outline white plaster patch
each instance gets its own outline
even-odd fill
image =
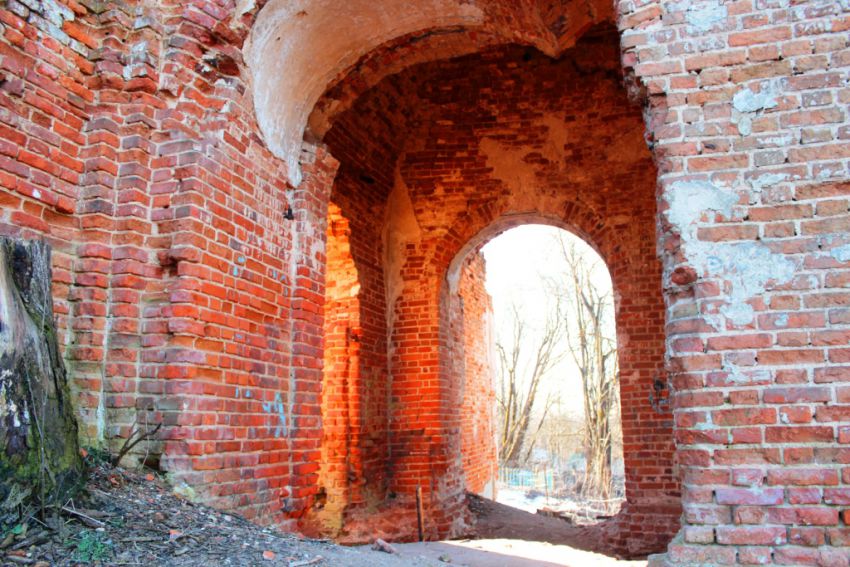
[[[76,18],[74,12],[68,7],[58,3],[54,0],[42,0],[42,7],[44,16],[50,23],[61,27],[65,20],[73,21]]]
[[[698,223],[705,212],[713,211],[731,218],[733,207],[739,200],[737,195],[722,190],[710,182],[697,180],[695,181],[676,181],[669,186],[665,193],[665,198],[669,205],[669,209],[666,213],[669,222],[677,228],[683,237],[687,236],[689,240],[695,240]]]
[[[752,132],[752,119],[749,115],[737,113],[733,112],[733,115],[731,120],[733,124],[736,124],[738,128],[739,134],[743,136],[749,136]]]
[[[793,137],[790,133],[785,135],[775,136],[769,136],[757,137],[756,140],[758,147],[762,148],[769,147],[783,147],[793,143]]]
[[[850,244],[846,245],[835,248],[830,251],[831,256],[838,261],[843,263],[850,262]]]
[[[822,180],[837,176],[841,174],[841,169],[834,170],[827,167],[822,168],[817,174],[817,178]]]
[[[714,25],[726,19],[728,15],[728,11],[726,6],[718,0],[707,0],[689,3],[685,16],[686,21],[689,27],[689,31],[701,33],[711,30]]]
[[[779,104],[776,99],[778,95],[776,83],[767,81],[762,83],[761,88],[758,92],[754,92],[749,88],[745,88],[737,92],[733,97],[733,107],[740,112],[754,112],[775,107]]]
[[[783,255],[774,253],[766,246],[757,242],[712,243],[700,241],[697,237],[698,224],[703,214],[712,211],[730,218],[738,199],[737,195],[723,190],[706,181],[677,181],[667,189],[665,196],[670,208],[666,213],[668,220],[680,231],[684,254],[698,272],[707,277],[718,277],[726,280],[731,284],[726,303],[719,312],[736,325],[750,324],[754,317],[753,308],[746,302],[765,292],[770,282],[784,283],[790,280],[796,272],[796,264]]]
[[[706,412],[706,421],[695,424],[694,428],[697,430],[711,430],[716,427],[713,421],[710,413]]]
[[[765,369],[751,369],[746,372],[742,371],[740,367],[731,363],[724,363],[723,369],[728,372],[730,380],[736,384],[743,385],[768,381],[771,379],[771,374],[769,370]]]
[[[767,109],[775,108],[778,104],[777,98],[780,94],[781,90],[780,84],[776,81],[765,81],[760,84],[760,88],[758,92],[745,88],[737,92],[733,97],[733,108],[731,121],[738,126],[739,133],[743,136],[749,136],[752,132],[752,118]]]
[[[721,308],[721,313],[737,325],[749,324],[753,319],[753,311],[751,306],[745,302],[767,291],[769,281],[783,283],[791,280],[796,272],[796,264],[783,255],[774,253],[765,245],[755,242],[745,242],[706,246],[709,256],[705,257],[704,267],[714,267],[714,275],[722,276],[731,281],[732,287],[729,296],[730,304]],[[712,254],[711,248],[715,249]]]
[[[750,184],[755,191],[762,191],[765,187],[769,187],[788,180],[789,177],[787,173],[767,173],[762,175],[755,177],[750,180]]]
[[[242,16],[252,11],[256,6],[256,0],[238,0],[236,7],[236,14],[237,18]]]

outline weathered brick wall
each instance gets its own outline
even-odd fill
[[[423,491],[431,536],[464,530],[462,494],[466,483],[463,466],[464,394],[466,356],[476,356],[474,348],[465,349],[463,306],[450,282],[460,274],[449,265],[510,225],[533,221],[554,223],[572,228],[597,246],[609,262],[619,293],[619,328],[622,351],[624,423],[628,436],[630,509],[608,531],[613,545],[634,551],[662,548],[678,526],[678,485],[673,477],[671,418],[662,407],[657,413],[647,401],[657,375],[663,377],[663,308],[654,241],[655,171],[643,140],[640,110],[629,105],[616,73],[619,64],[616,35],[611,30],[594,32],[560,64],[525,49],[498,49],[454,61],[421,65],[386,80],[360,98],[338,121],[350,133],[354,121],[368,132],[367,138],[395,148],[382,158],[384,176],[395,170],[390,190],[360,187],[354,197],[372,202],[389,192],[384,236],[384,267],[391,326],[391,410],[388,478],[399,507],[409,506],[418,487]],[[337,158],[348,145],[338,143],[337,126],[328,135]],[[377,228],[368,224],[362,228],[373,239]],[[411,537],[396,523],[397,537]],[[357,163],[375,164],[357,153]],[[351,165],[341,158],[341,172]]]
[[[846,541],[847,454],[841,432],[847,404],[842,384],[850,375],[843,364],[847,341],[845,251],[848,240],[848,102],[850,6],[842,2],[708,1],[688,3],[620,2],[620,23],[625,65],[633,69],[649,100],[650,132],[660,172],[660,230],[666,282],[668,354],[672,376],[685,525],[666,558],[676,564],[736,564],[848,565]]]
[[[351,230],[351,253],[360,277],[361,377],[365,379],[361,447],[364,502],[396,502],[381,516],[352,511],[353,533],[416,526],[410,503],[417,486],[423,490],[431,536],[463,528],[462,373],[445,355],[460,347],[451,330],[459,304],[444,278],[455,258],[512,224],[536,220],[571,227],[596,245],[608,263],[617,289],[628,507],[609,530],[613,545],[631,551],[659,548],[675,527],[678,497],[669,413],[648,403],[656,378],[671,385],[684,526],[665,560],[678,564],[847,564],[847,380],[848,147],[850,5],[838,0],[719,0],[618,2],[621,55],[633,99],[647,103],[644,119],[657,170],[641,145],[643,125],[620,85],[615,36],[593,33],[557,63],[517,47],[403,71],[407,65],[515,40],[554,52],[611,10],[606,1],[589,12],[576,2],[562,7],[573,19],[559,27],[557,9],[481,0],[483,29],[403,35],[367,55],[355,76],[340,70],[309,139],[323,136],[331,152],[307,144],[300,160],[304,181],[293,189],[290,168],[268,150],[255,117],[253,87],[242,62],[242,43],[261,7],[202,1],[77,3],[73,0],[6,0],[0,10],[0,231],[29,238],[45,237],[54,245],[55,310],[87,442],[119,445],[135,421],[166,422],[164,437],[144,450],[207,502],[289,528],[320,497],[322,348],[326,225],[331,191]],[[656,224],[663,270],[654,257]]]
[[[0,181],[2,204],[0,227],[5,234],[29,238],[46,237],[53,247],[55,311],[61,344],[68,344],[75,309],[95,311],[94,305],[84,306],[72,289],[79,266],[75,259],[77,242],[81,240],[81,220],[75,214],[81,195],[81,176],[85,170],[87,140],[84,128],[92,112],[94,65],[90,59],[90,50],[96,43],[93,37],[95,22],[88,10],[79,4],[50,4],[9,2],[0,13],[3,34],[0,38]],[[80,400],[82,406],[94,408],[100,403],[101,381],[99,376],[90,382],[72,375],[76,386],[88,391]],[[96,302],[102,301],[105,296],[96,292]],[[100,275],[93,273],[90,278],[99,280]]]
[[[464,262],[456,292],[462,304],[462,324],[458,330],[461,334],[452,341],[462,347],[458,355],[463,359],[462,405],[460,409],[461,417],[461,453],[465,489],[495,499],[498,468],[495,421],[495,373],[492,301],[485,287],[486,267],[483,255],[473,252]]]
[[[162,466],[209,503],[234,509],[265,522],[284,523],[284,508],[299,513],[314,490],[318,444],[324,225],[329,191],[336,165],[322,150],[304,157],[305,183],[295,191],[286,186],[286,167],[268,152],[258,137],[249,94],[241,77],[238,36],[220,28],[221,21],[189,5],[109,3],[92,10],[74,2],[9,2],[4,10],[0,58],[3,135],[3,232],[29,237],[45,236],[55,245],[56,300],[67,361],[76,390],[85,443],[120,443],[135,421],[166,423],[161,441],[144,449],[154,461],[164,451]],[[284,217],[289,206],[295,210],[293,222]]]

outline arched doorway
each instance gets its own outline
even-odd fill
[[[458,411],[461,389],[451,353],[455,351],[451,326],[451,264],[461,250],[482,244],[481,236],[533,219],[570,227],[595,243],[611,268],[618,289],[624,431],[629,504],[604,534],[612,549],[634,554],[663,549],[679,522],[678,485],[673,472],[672,418],[667,410],[652,407],[650,396],[666,395],[661,267],[655,256],[655,168],[643,138],[643,121],[638,109],[630,105],[620,82],[617,37],[612,27],[600,26],[589,31],[559,60],[521,46],[491,47],[478,54],[424,63],[384,78],[349,103],[324,132],[322,140],[340,164],[331,194],[350,222],[352,253],[361,280],[360,311],[373,314],[373,339],[361,341],[360,370],[376,375],[375,415],[383,419],[368,430],[375,436],[376,474],[386,481],[372,499],[344,520],[343,535],[349,542],[379,536],[401,539],[417,538],[418,526],[427,539],[462,533],[469,528],[461,452],[462,415]],[[352,92],[344,81],[329,91],[331,99]],[[362,350],[368,343],[376,352],[372,363],[364,363]]]

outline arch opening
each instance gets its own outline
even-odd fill
[[[463,354],[452,358],[464,366],[458,373],[463,376],[462,443],[463,467],[468,491],[532,513],[539,510],[587,525],[615,514],[624,500],[624,478],[613,285],[605,262],[589,243],[555,223],[540,225],[531,217],[526,224],[501,232],[499,221],[472,240],[457,256],[463,265],[456,290],[458,313],[450,313],[449,318],[460,321]],[[482,465],[481,453],[494,452],[481,437],[488,421],[494,438],[498,475]]]
[[[679,486],[673,472],[672,420],[668,412],[656,413],[647,398],[664,368],[664,336],[661,267],[655,255],[655,169],[643,138],[642,116],[628,101],[620,80],[616,30],[598,25],[558,60],[520,45],[493,47],[477,54],[420,64],[381,80],[336,117],[322,140],[339,163],[330,198],[348,218],[354,259],[361,282],[360,311],[372,320],[368,340],[365,324],[359,365],[365,388],[373,397],[376,419],[369,428],[380,486],[371,498],[345,509],[335,537],[351,543],[377,537],[396,540],[432,539],[468,533],[476,521],[467,504],[462,458],[462,381],[452,360],[464,355],[449,317],[459,284],[462,251],[473,250],[500,231],[532,221],[566,227],[593,244],[609,266],[619,293],[618,338],[620,345],[627,503],[622,512],[599,530],[606,549],[633,556],[662,549],[679,526]],[[369,362],[363,362],[366,344],[372,349]]]

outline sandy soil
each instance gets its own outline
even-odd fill
[[[434,542],[394,545],[402,557],[423,557],[454,565],[465,565],[471,567],[542,567],[559,566],[582,567],[646,567],[647,561],[625,561],[598,553],[601,549],[597,530],[592,527],[573,527],[562,520],[530,513],[485,499],[470,495],[470,507],[477,517],[474,539],[444,542]]]
[[[576,549],[565,545],[555,545],[543,542],[527,541],[512,539],[486,539],[484,540],[466,540],[443,542],[431,542],[396,545],[401,557],[415,557],[441,561],[443,566],[447,564],[459,566],[478,567],[552,567],[556,566],[585,567],[646,567],[647,561],[623,561],[599,554]]]

